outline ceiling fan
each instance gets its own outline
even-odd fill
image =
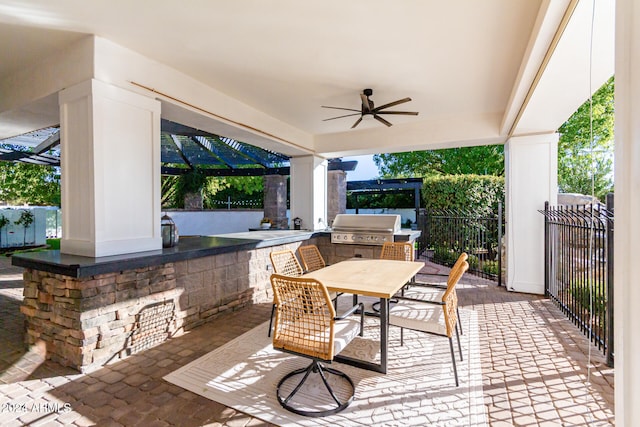
[[[374,102],[368,97],[372,96],[373,90],[371,89],[364,89],[360,95],[362,104],[361,105],[361,110],[349,108],[326,106],[321,106],[322,108],[326,108],[350,111],[354,111],[357,112],[326,119],[322,120],[325,121],[347,117],[360,115],[360,116],[350,129],[352,129],[359,125],[365,116],[370,116],[389,127],[393,124],[379,116],[385,114],[410,115],[418,115],[418,112],[400,111],[382,111],[388,108],[411,101],[411,98],[407,97],[378,107],[374,107]]]

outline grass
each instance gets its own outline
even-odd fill
[[[46,243],[49,249],[52,250],[59,250],[60,248],[60,238],[53,238],[49,239],[46,239]]]
[[[55,238],[53,239],[46,239],[46,246],[42,246],[32,247],[3,248],[0,250],[0,254],[4,255],[8,257],[12,256],[12,255],[21,253],[38,252],[50,250],[60,250],[60,238]]]

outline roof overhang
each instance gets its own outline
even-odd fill
[[[291,156],[316,155],[327,158],[351,155],[503,143],[513,136],[554,132],[598,86],[613,74],[614,2],[562,0],[413,1],[355,0],[248,2],[213,1],[192,4],[187,9],[177,0],[159,1],[150,8],[142,2],[24,0],[17,7],[0,7],[0,85],[0,137],[11,136],[59,123],[56,92],[86,79],[98,79],[161,100],[163,118]],[[360,108],[359,92],[372,87],[377,106],[409,95],[408,109],[419,112],[419,116],[392,116],[392,128],[367,120],[351,131],[352,118],[324,121],[333,115],[320,105]],[[156,25],[171,20],[171,26]]]

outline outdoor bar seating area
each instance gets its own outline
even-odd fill
[[[92,258],[65,254],[55,251],[21,254],[13,258],[14,265],[24,267],[25,296],[21,309],[26,318],[27,344],[45,342],[48,358],[84,372],[94,370],[108,362],[126,357],[135,350],[150,347],[201,324],[227,310],[236,310],[252,304],[271,301],[273,297],[269,280],[271,269],[270,253],[275,250],[292,249],[312,243],[322,250],[330,263],[358,256],[366,258],[374,258],[374,247],[355,245],[331,245],[329,232],[284,230],[278,231],[237,233],[223,236],[201,237],[182,237],[177,246],[160,250],[119,256]],[[419,232],[407,230],[397,233],[396,239],[414,240]],[[140,318],[151,315],[155,316],[153,322],[141,322]]]
[[[185,237],[176,246],[152,253],[94,259],[51,252],[17,255],[12,262],[24,268],[24,299],[21,309],[26,318],[28,345],[43,344],[48,359],[83,372],[92,372],[106,365],[152,348],[208,322],[226,311],[237,311],[272,300],[272,311],[266,335],[272,339],[273,349],[310,358],[311,365],[292,370],[281,378],[273,392],[282,407],[295,414],[308,417],[326,417],[343,411],[354,401],[357,386],[348,374],[322,363],[332,361],[385,375],[394,369],[390,362],[395,350],[390,337],[390,325],[400,326],[400,345],[404,344],[402,330],[407,328],[448,337],[450,342],[453,374],[456,386],[460,385],[453,348],[452,333],[458,333],[456,284],[468,266],[464,261],[454,269],[441,301],[425,300],[423,305],[415,292],[411,297],[393,297],[419,285],[414,279],[425,263],[414,261],[414,242],[420,231],[401,230],[397,227],[383,242],[352,243],[348,245],[331,243],[329,232],[287,231],[265,233],[266,239],[246,239],[241,237]],[[351,341],[358,336],[378,348],[370,356],[348,354]],[[329,402],[322,399],[315,376],[320,376]],[[365,337],[365,313],[370,319]],[[458,334],[459,358],[463,353]],[[303,402],[297,402],[298,395],[303,396]]]

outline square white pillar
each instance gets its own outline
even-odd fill
[[[545,200],[556,205],[557,197],[557,150],[558,134],[550,134],[509,138],[505,147],[506,195],[506,222],[507,272],[506,285],[508,290],[544,295],[544,216],[537,211],[544,208]]]
[[[640,335],[637,328],[640,323],[640,287],[638,283],[637,257],[640,252],[640,224],[638,220],[640,209],[640,9],[637,0],[616,0],[615,120],[615,222],[614,245],[615,258],[614,279],[614,326],[615,380],[615,421],[618,426],[636,426],[640,419]]]
[[[59,92],[61,124],[61,188],[63,237],[61,241],[61,253],[97,257],[161,249],[162,243],[160,230],[160,102],[97,80],[89,80]]]
[[[292,219],[298,217],[302,219],[302,228],[311,230],[324,229],[327,225],[327,177],[328,163],[325,159],[315,156],[303,156],[290,159],[290,215]]]

